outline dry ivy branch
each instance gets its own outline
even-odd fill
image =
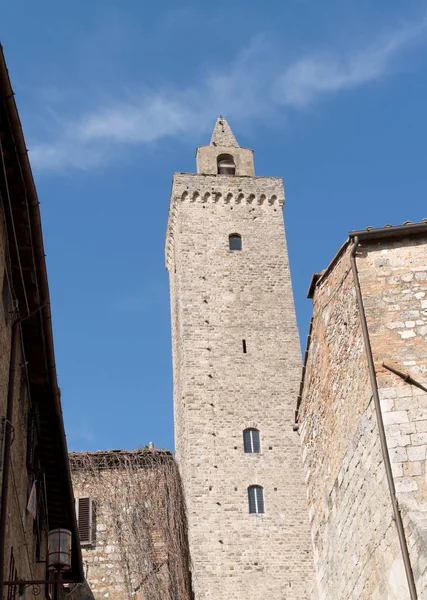
[[[70,453],[71,470],[78,473],[79,486],[90,492],[95,507],[101,512],[108,530],[108,539],[112,539],[117,549],[116,555],[126,588],[128,600],[140,598],[146,600],[190,600],[191,596],[189,576],[190,561],[187,537],[187,523],[182,486],[176,463],[170,452],[150,449],[85,453]]]

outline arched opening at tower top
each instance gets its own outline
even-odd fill
[[[229,154],[222,154],[217,157],[217,174],[235,175],[236,169],[233,156]]]

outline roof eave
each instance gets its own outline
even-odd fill
[[[418,235],[427,234],[427,222],[423,221],[422,222],[412,223],[396,226],[392,226],[375,229],[355,230],[349,232],[349,237],[352,241],[356,237],[358,237],[359,241],[366,240],[373,241],[373,240],[389,238],[397,238]]]
[[[68,452],[62,413],[55,363],[48,283],[38,199],[21,124],[2,47],[0,43],[0,87],[2,91],[7,112],[16,145],[17,154],[29,201],[29,219],[34,242],[34,251],[41,292],[44,302],[41,310],[45,343],[45,350],[48,362],[52,392],[51,396],[56,420],[56,426],[60,444],[60,456],[67,489],[67,508],[71,521],[69,525],[73,535],[73,547],[75,575],[78,581],[84,581],[84,576],[81,552],[74,506],[74,499],[68,457]]]

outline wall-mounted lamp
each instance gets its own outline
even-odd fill
[[[4,582],[5,585],[10,587],[14,598],[18,588],[32,587],[31,593],[35,596],[40,594],[42,585],[47,585],[54,586],[54,596],[55,600],[59,600],[61,593],[61,588],[64,582],[62,577],[62,573],[71,569],[71,547],[72,535],[69,530],[62,528],[52,530],[48,532],[48,543],[47,566],[49,572],[56,572],[56,577],[51,579],[26,581],[21,580],[9,581]]]

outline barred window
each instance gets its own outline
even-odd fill
[[[243,431],[244,451],[246,453],[260,453],[260,433],[258,429],[252,428],[248,428]]]
[[[263,488],[257,485],[248,487],[249,513],[254,514],[260,514],[265,512],[264,507]]]
[[[234,233],[229,235],[229,249],[234,251],[238,251],[242,250],[242,239],[241,235],[237,233]]]
[[[91,497],[87,496],[85,497],[80,497],[76,498],[76,511],[77,519],[80,541],[81,545],[92,544],[92,501]]]

